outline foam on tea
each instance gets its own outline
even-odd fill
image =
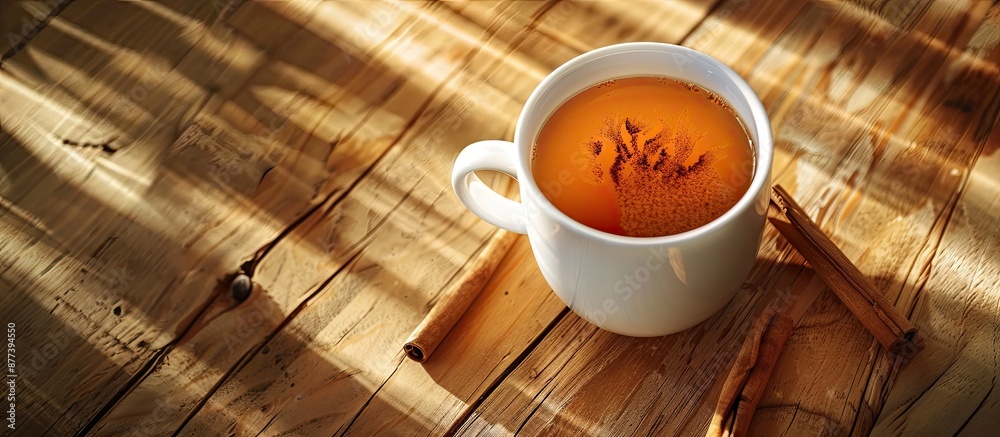
[[[578,222],[601,231],[627,236],[646,237],[676,234],[694,229],[710,222],[732,208],[748,189],[754,171],[754,151],[745,127],[726,102],[713,92],[695,85],[663,77],[631,77],[607,81],[580,92],[561,105],[546,121],[533,146],[531,166],[532,175],[546,197],[560,210]]]

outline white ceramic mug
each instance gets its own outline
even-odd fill
[[[557,295],[577,314],[605,330],[632,336],[657,336],[673,333],[696,325],[723,307],[740,288],[756,259],[769,201],[773,143],[769,120],[760,100],[745,81],[731,69],[707,55],[681,46],[659,43],[625,43],[593,50],[574,58],[548,75],[530,95],[517,122],[514,141],[481,141],[465,147],[456,160],[452,176],[454,191],[467,208],[484,220],[496,226],[527,235],[542,274]],[[544,122],[560,105],[578,92],[607,80],[632,76],[665,76],[700,85],[722,96],[743,120],[755,148],[755,166],[750,187],[734,207],[710,223],[678,235],[642,238],[615,235],[584,226],[557,209],[541,192],[530,171],[531,148]],[[505,198],[487,187],[474,173],[477,169],[503,172],[519,180],[520,203]]]

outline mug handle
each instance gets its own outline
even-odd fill
[[[456,159],[452,174],[452,186],[458,198],[471,212],[492,225],[521,234],[527,234],[527,216],[525,206],[521,203],[510,200],[491,189],[473,172],[477,170],[492,170],[502,172],[517,180],[517,169],[516,146],[509,141],[488,140],[474,143],[465,148]]]

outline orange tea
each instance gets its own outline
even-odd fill
[[[705,225],[731,209],[749,188],[754,169],[754,149],[744,125],[726,101],[710,90],[669,78],[643,76],[611,80],[588,88],[563,103],[545,122],[533,146],[531,164],[532,176],[546,197],[560,210],[578,222],[595,229],[624,236],[649,237],[677,234]]]

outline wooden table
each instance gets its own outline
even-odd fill
[[[336,1],[242,2],[237,0],[136,2],[78,0],[63,8],[52,1],[2,3],[5,56],[0,73],[0,315],[16,328],[16,428],[23,435],[257,435],[551,433],[698,435],[706,432],[724,376],[752,318],[780,296],[812,289],[819,293],[784,350],[750,429],[754,435],[993,435],[1000,424],[1000,392],[993,394],[1000,365],[1000,129],[1000,5],[985,1],[666,0],[657,2],[578,1],[445,3]],[[406,360],[400,348],[406,337],[495,230],[461,207],[448,184],[452,160],[463,146],[479,139],[511,139],[516,116],[531,90],[549,71],[582,51],[635,39],[670,42],[705,51],[744,75],[768,108],[776,138],[775,182],[785,185],[848,255],[921,330],[926,348],[912,359],[889,356],[769,226],[756,265],[737,297],[721,312],[697,327],[662,338],[627,338],[599,330],[566,309],[542,280],[524,238],[516,243],[485,290],[426,365]],[[240,268],[251,270],[256,289],[243,303],[229,296],[229,281]],[[497,178],[496,188],[511,190],[510,180]]]

